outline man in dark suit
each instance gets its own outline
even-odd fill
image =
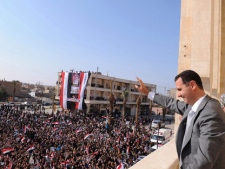
[[[136,88],[142,93],[147,95],[149,99],[156,103],[161,105],[171,110],[176,112],[182,116],[181,122],[177,131],[176,140],[176,146],[181,169],[225,169],[225,115],[218,100],[214,99],[209,96],[205,94],[200,76],[195,72],[191,70],[187,70],[182,72],[175,77],[175,80],[177,92],[177,96],[183,99],[183,101],[181,101],[165,96],[153,93],[148,90],[145,85],[141,79],[137,78],[141,86],[136,85]]]

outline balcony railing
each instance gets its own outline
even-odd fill
[[[172,140],[161,147],[157,150],[152,153],[137,163],[128,169],[179,169],[179,164],[176,149],[175,143],[175,139],[172,139]]]

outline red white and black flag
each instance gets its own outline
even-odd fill
[[[67,109],[67,99],[68,87],[68,83],[69,73],[67,72],[61,72],[61,80],[60,95],[60,106],[65,109]]]
[[[6,148],[2,149],[2,151],[3,155],[4,154],[8,153],[15,150],[13,149],[15,148]]]
[[[82,72],[78,73],[66,72],[61,72],[61,78],[60,97],[60,104],[63,109],[70,109],[75,108],[81,110],[83,110],[85,106],[84,101],[84,93],[88,80],[90,73]]]
[[[78,97],[79,102],[77,103],[76,104],[76,109],[81,110],[83,110],[84,106],[84,92],[88,81],[89,75],[89,73],[83,72],[82,72],[80,74],[80,83]]]
[[[71,106],[72,104],[69,100],[68,102],[68,98],[70,98],[71,92],[72,78],[72,72],[70,72],[68,76],[68,80],[67,89],[67,109],[71,109],[72,107]]]

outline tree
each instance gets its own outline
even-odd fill
[[[128,90],[124,90],[122,91],[123,105],[122,117],[122,121],[124,121],[125,114],[126,104],[127,99],[129,94],[129,91]]]

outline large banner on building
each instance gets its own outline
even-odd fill
[[[76,107],[78,110],[82,110],[83,108],[84,96],[84,92],[88,81],[89,75],[89,73],[81,72],[80,75],[80,83],[78,97],[79,102],[77,104],[76,102]]]
[[[85,90],[88,80],[90,73],[85,72],[75,73],[69,72],[71,73],[66,72],[62,72],[61,74],[61,78],[60,97],[60,104],[62,108],[67,109],[73,109],[75,108],[79,110],[83,110],[84,106],[84,94]]]
[[[65,109],[67,109],[67,101],[68,89],[68,85],[69,73],[67,72],[62,72],[61,75],[61,80],[60,95],[60,106]]]

